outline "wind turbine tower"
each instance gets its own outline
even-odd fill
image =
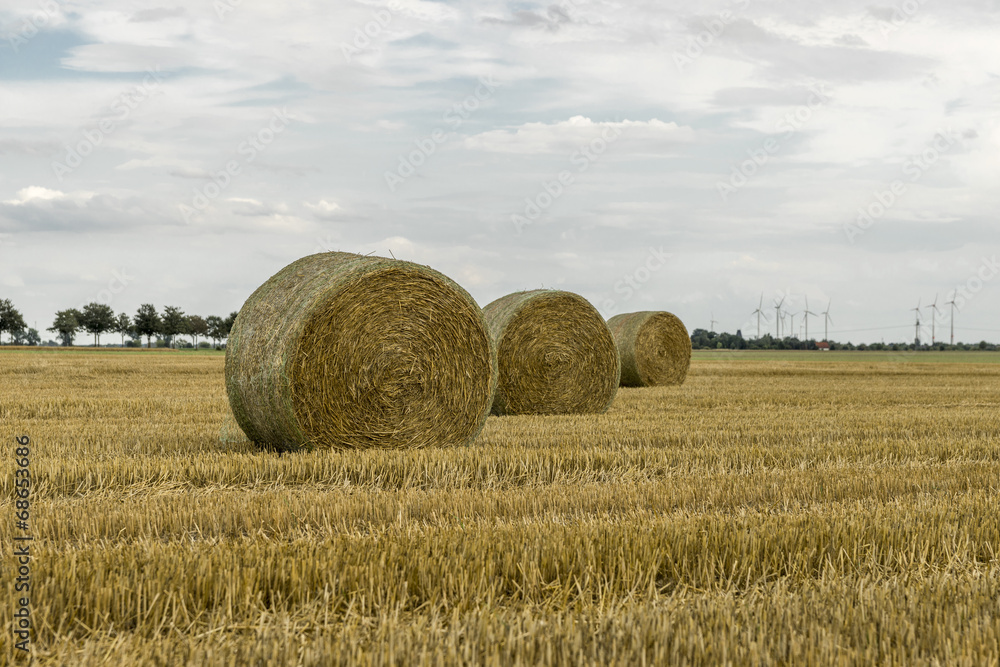
[[[775,303],[776,313],[776,335],[780,340],[780,325],[782,318],[781,307],[786,297],[782,297],[780,301]]]
[[[950,342],[953,347],[954,343],[954,315],[956,304],[954,299],[944,305],[951,305],[950,330],[951,328]]]
[[[803,313],[804,317],[805,329],[805,335],[804,339],[807,341],[809,340],[808,329],[808,317],[811,315],[816,316],[816,314],[810,311],[808,305],[808,299],[806,295],[805,300],[805,309]]]
[[[920,344],[920,301],[918,298],[918,303],[917,307],[911,310],[915,312],[916,321],[915,326],[915,347],[919,348]]]
[[[930,306],[926,307],[932,311],[932,345],[934,345],[936,341],[936,315],[940,312],[936,304],[938,296],[936,293],[934,302]]]
[[[828,306],[826,310],[822,314],[824,317],[825,322],[824,339],[827,342],[829,342],[828,335],[828,325],[832,320],[829,315],[830,305],[832,302],[832,300],[828,300]]]
[[[760,331],[760,326],[761,316],[763,313],[762,309],[763,293],[761,295],[760,302],[758,307],[752,314],[757,315],[757,339],[760,339],[761,336]]]
[[[714,313],[713,311],[710,315],[710,331],[713,332],[715,331],[715,326],[716,320],[714,320]]]

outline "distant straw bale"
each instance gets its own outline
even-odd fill
[[[663,311],[644,311],[613,316],[608,322],[620,354],[622,367],[621,376],[621,385],[635,387],[642,386],[679,385],[685,381],[690,364],[692,347],[690,337],[682,321],[671,313]]]

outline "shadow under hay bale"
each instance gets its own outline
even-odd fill
[[[692,349],[690,336],[681,320],[671,313],[663,311],[643,311],[616,315],[608,321],[621,357],[621,385],[630,387],[678,385],[684,383],[690,365]]]
[[[482,312],[469,294],[446,276],[428,267],[397,260],[343,253],[322,253],[302,258],[278,272],[251,295],[235,320],[226,351],[226,385],[234,417],[247,437],[257,444],[280,450],[318,447],[341,448],[407,448],[472,442],[482,429],[491,406],[497,377],[495,352]]]
[[[603,413],[610,407],[619,386],[620,362],[612,335],[600,314],[586,299],[574,293],[556,290],[535,290],[507,295],[487,305],[483,310],[497,349],[499,378],[492,410],[494,414],[576,414]]]
[[[228,445],[241,445],[249,442],[247,437],[240,427],[231,413],[226,415],[219,431],[219,442]]]

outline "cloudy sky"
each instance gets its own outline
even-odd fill
[[[831,339],[861,341],[913,339],[914,306],[955,299],[957,340],[1000,339],[998,237],[1000,142],[1000,42],[995,38],[1000,0],[806,3],[748,0],[688,3],[566,0],[561,4],[514,2],[178,0],[162,4],[124,0],[3,2],[0,12],[0,298],[11,298],[32,326],[49,327],[55,310],[100,300],[131,314],[144,302],[204,315],[229,313],[272,273],[301,256],[328,249],[372,253],[428,264],[461,282],[481,304],[515,290],[554,286],[583,294],[605,314],[652,309],[670,310],[694,327],[756,334],[755,310],[763,294],[767,330],[774,331],[774,300],[784,298],[790,312],[831,310]],[[947,309],[937,324],[937,338],[947,338]],[[810,320],[811,336],[822,332],[820,317]]]

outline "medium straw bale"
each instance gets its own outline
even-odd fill
[[[609,408],[616,394],[619,383],[620,363],[611,332],[597,310],[584,298],[574,293],[556,290],[534,290],[507,295],[487,305],[484,312],[497,349],[499,377],[493,408],[493,414],[574,414],[603,413]]]

